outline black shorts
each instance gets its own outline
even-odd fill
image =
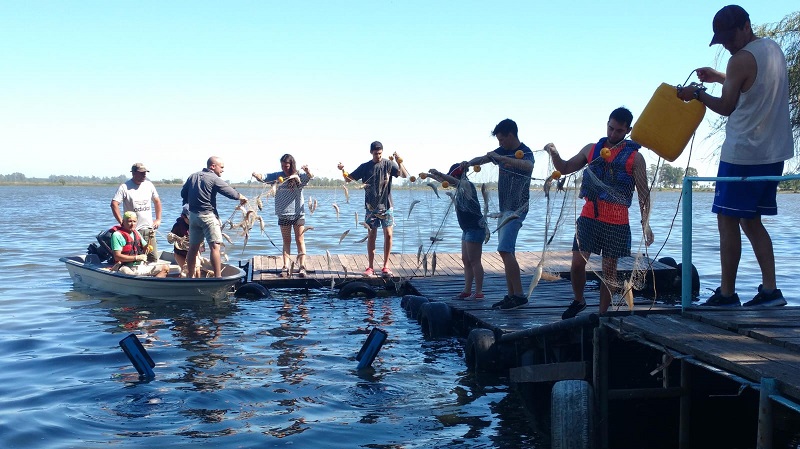
[[[589,252],[610,258],[616,258],[630,256],[631,248],[631,233],[629,224],[624,225],[610,224],[586,217],[579,217],[576,222],[576,235],[573,244],[573,251]]]
[[[304,216],[280,216],[278,222],[278,226],[304,226],[305,224]]]

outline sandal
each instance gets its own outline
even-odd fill
[[[279,275],[280,277],[284,278],[289,276],[289,271],[287,267],[283,267],[280,272]]]
[[[391,271],[388,267],[383,267],[381,272],[382,276],[386,277],[390,277],[393,275]]]
[[[301,267],[298,272],[298,277],[303,278],[305,278],[307,274],[306,269],[303,267]]]
[[[463,300],[469,298],[471,295],[471,293],[468,293],[462,292],[460,293],[454,297],[454,299],[461,300]]]
[[[363,272],[364,276],[374,276],[374,271],[372,267],[369,267]]]
[[[480,293],[477,293],[473,295],[468,299],[475,300],[482,300],[485,298],[484,294]]]

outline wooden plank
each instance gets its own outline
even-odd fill
[[[554,363],[534,365],[527,365],[510,369],[510,381],[518,383],[552,382],[562,380],[582,380],[587,378],[588,368],[588,362],[564,362],[562,363]]]
[[[695,320],[676,316],[659,316],[642,317],[636,316],[610,320],[618,326],[621,333],[636,333],[649,340],[692,356],[699,360],[756,382],[760,381],[762,377],[774,377],[778,382],[780,391],[796,400],[800,399],[800,353],[754,339]]]

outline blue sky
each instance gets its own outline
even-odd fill
[[[709,47],[712,16],[727,3],[635,1],[606,2],[460,1],[447,2],[415,1],[4,1],[0,1],[0,142],[5,162],[0,174],[20,172],[32,178],[57,174],[112,176],[127,174],[133,161],[145,162],[153,179],[183,178],[203,167],[208,156],[220,155],[226,162],[226,180],[246,181],[252,171],[278,172],[280,155],[289,153],[319,176],[336,177],[339,160],[350,170],[369,159],[369,142],[382,140],[387,154],[397,150],[413,173],[433,168],[443,170],[455,162],[486,153],[498,145],[490,133],[496,123],[508,117],[519,123],[521,140],[535,151],[553,141],[564,156],[603,136],[609,111],[624,104],[637,118],[660,83],[679,84],[697,67],[710,66],[723,70],[730,55],[719,46]],[[709,111],[697,134],[691,163],[703,176],[715,175],[717,159],[710,154],[720,142],[704,139],[716,114]],[[741,2],[755,24],[775,22],[798,9],[796,1]],[[543,176],[548,171],[546,154],[538,152],[535,175]],[[658,161],[653,152],[643,151],[649,165]],[[673,165],[686,165],[689,148]]]

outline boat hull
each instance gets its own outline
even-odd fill
[[[165,278],[159,278],[143,276],[132,276],[109,270],[109,264],[101,263],[90,256],[80,255],[59,258],[65,264],[74,285],[120,295],[137,296],[156,299],[177,300],[215,300],[224,298],[231,292],[238,283],[242,282],[246,275],[246,271],[231,265],[223,264],[222,277],[218,278],[182,278],[171,275]],[[163,253],[162,258],[166,262],[170,262],[168,253]]]

